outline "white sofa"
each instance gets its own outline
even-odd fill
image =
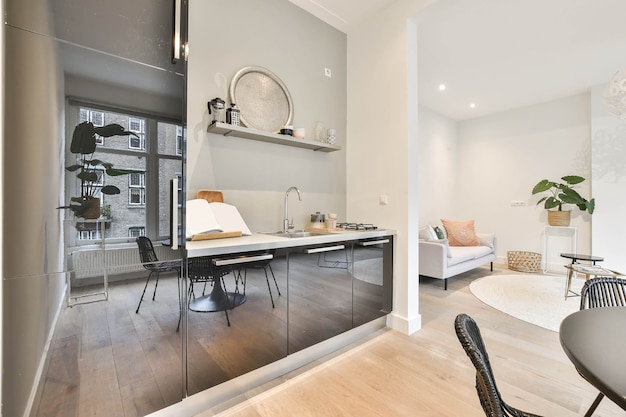
[[[419,274],[425,276],[444,280],[444,289],[447,290],[447,278],[451,277],[481,266],[490,262],[490,270],[493,271],[493,263],[496,259],[496,241],[495,234],[479,233],[475,233],[481,244],[480,246],[450,246],[447,239],[419,239]]]

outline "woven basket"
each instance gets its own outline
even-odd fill
[[[521,272],[539,272],[541,268],[541,254],[533,252],[519,251],[508,251],[507,253],[508,267],[509,269]]]
[[[570,211],[566,211],[548,210],[548,224],[552,226],[570,226]]]

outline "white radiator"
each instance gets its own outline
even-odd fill
[[[72,273],[72,278],[77,279],[102,276],[105,266],[106,266],[108,274],[120,274],[140,271],[145,270],[141,264],[138,249],[139,248],[107,248],[104,252],[100,249],[86,250],[78,250],[70,253],[68,260],[68,268]],[[180,250],[172,250],[166,246],[155,246],[155,253],[160,261],[181,259],[181,254]]]

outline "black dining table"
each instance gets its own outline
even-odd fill
[[[626,411],[626,307],[603,307],[582,310],[569,315],[562,321],[559,332],[561,344],[566,354],[582,377],[620,407]]]

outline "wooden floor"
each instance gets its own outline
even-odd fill
[[[423,328],[410,337],[391,330],[384,330],[365,341],[251,392],[247,398],[203,412],[197,417],[222,416],[255,417],[310,416],[483,416],[474,387],[474,372],[454,333],[453,320],[460,311],[470,314],[481,328],[501,392],[509,403],[524,410],[546,416],[575,416],[583,414],[598,393],[578,375],[560,347],[557,333],[520,321],[483,304],[470,293],[468,286],[472,280],[489,272],[488,268],[480,268],[450,280],[446,292],[440,280],[423,279],[420,285],[420,310]],[[67,309],[57,331],[51,352],[52,358],[36,416],[141,416],[175,402],[181,391],[175,382],[169,386],[163,381],[180,381],[179,357],[180,337],[172,332],[160,331],[175,326],[178,316],[175,309],[165,314],[156,315],[159,301],[176,305],[176,288],[165,281],[159,285],[156,302],[149,301],[141,307],[142,314],[133,314],[143,282],[129,283],[112,288],[119,303],[123,301],[124,311],[116,311],[114,303],[99,303]],[[605,398],[594,415],[598,417],[624,416],[625,412]],[[202,317],[202,322],[209,321],[214,328],[226,331],[223,314]],[[199,384],[206,376],[197,371],[191,378]],[[263,304],[269,304],[267,289],[263,287]],[[150,379],[142,378],[146,372],[155,376]],[[497,270],[493,273],[512,273],[508,270]],[[110,324],[103,328],[103,318]]]
[[[440,280],[422,279],[420,287],[420,308],[424,327],[414,335],[408,336],[386,329],[373,338],[321,363],[314,368],[286,376],[283,383],[272,387],[230,408],[203,412],[197,417],[226,416],[238,417],[379,416],[484,416],[474,386],[474,370],[456,338],[452,322],[457,314],[463,312],[472,316],[481,328],[500,390],[506,401],[517,408],[540,415],[565,417],[583,415],[597,394],[596,390],[580,377],[562,351],[557,333],[517,320],[482,303],[470,293],[468,286],[472,280],[489,272],[481,268],[449,280],[449,291],[443,291]],[[625,416],[625,412],[605,398],[594,413],[594,417]],[[508,269],[497,270],[493,273],[512,273]]]

